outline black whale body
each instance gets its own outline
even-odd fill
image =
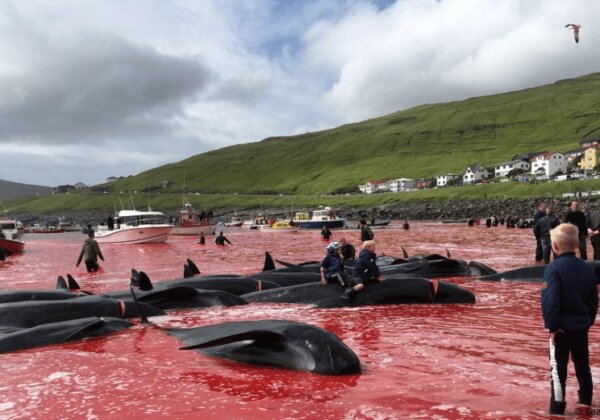
[[[478,277],[477,280],[490,281],[498,281],[503,280],[508,281],[515,280],[513,281],[534,282],[543,282],[543,276],[546,266],[544,265],[535,265],[533,266],[521,267],[519,268],[499,273]],[[600,282],[600,261],[590,260],[585,261],[595,272],[597,280]]]
[[[0,293],[0,304],[14,302],[36,300],[62,300],[75,298],[78,296],[67,291],[53,290],[2,290]]]
[[[349,302],[344,301],[341,297],[343,289],[340,285],[332,284],[325,286],[319,283],[311,283],[252,293],[242,296],[249,302],[265,302],[313,304],[319,307],[361,306],[383,304],[420,303],[475,303],[475,297],[473,293],[454,284],[438,281],[433,281],[418,277],[389,277],[383,282],[368,283],[363,290],[355,294]]]
[[[184,345],[181,349],[197,349],[206,355],[249,363],[278,366],[290,369],[307,371],[329,375],[357,374],[361,372],[360,361],[354,352],[349,348],[333,333],[311,325],[287,320],[264,320],[262,321],[248,321],[232,322],[180,330],[170,330],[169,333],[176,336],[183,341]]]
[[[36,347],[79,340],[84,338],[101,336],[122,330],[134,325],[126,320],[108,317],[86,317],[69,320],[42,324],[34,327],[21,329],[0,335],[0,353],[4,353],[9,352]]]
[[[97,296],[85,296],[72,299],[60,300],[32,301],[11,302],[0,304],[0,331],[14,330],[16,328],[30,328],[42,324],[95,316],[100,317],[128,318],[141,316],[137,305],[131,301],[126,301]],[[164,315],[164,311],[150,305],[140,302],[139,304],[147,316]]]
[[[178,286],[172,285],[172,287],[158,288],[147,291],[135,291],[137,299],[141,302],[164,310],[184,308],[201,308],[217,306],[232,306],[246,304],[247,302],[242,298],[236,295],[226,292],[218,290],[203,290],[185,286]],[[134,301],[130,291],[122,291],[104,295],[111,298],[120,299],[126,301]]]

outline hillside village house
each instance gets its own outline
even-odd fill
[[[582,156],[583,156],[584,153],[585,152],[579,149],[574,149],[564,153],[568,165],[574,165],[574,162]]]
[[[368,181],[364,184],[359,186],[360,191],[367,194],[371,194],[380,191],[385,191],[389,189],[389,180],[385,179],[386,180],[378,180]]]
[[[483,166],[479,164],[472,164],[474,165],[469,165],[467,169],[463,175],[463,184],[470,184],[475,183],[488,178],[490,174],[488,170]]]
[[[417,179],[415,185],[416,189],[422,189],[431,187],[433,184],[433,179],[429,178],[424,178],[422,179]]]
[[[546,153],[540,154],[532,158],[531,163],[531,173],[539,175],[542,174],[548,176],[552,176],[559,172],[566,174],[567,172],[567,161],[563,153],[551,153]]]
[[[579,163],[579,167],[583,170],[594,170],[600,162],[599,158],[600,154],[600,148],[595,147],[591,147],[586,149],[580,162]]]
[[[415,182],[413,179],[403,178],[398,178],[400,179],[395,179],[390,181],[390,191],[393,192],[398,192],[412,190],[415,188]]]
[[[513,160],[509,162],[504,162],[496,165],[494,169],[494,173],[495,177],[506,177],[513,170],[520,170],[524,172],[528,172],[531,166],[530,163],[524,160]]]
[[[581,150],[585,150],[591,147],[596,147],[600,146],[600,137],[594,137],[586,139],[585,139],[580,142],[580,148]]]
[[[446,186],[449,182],[454,180],[460,178],[460,175],[449,172],[448,172],[444,174],[436,177],[436,186],[439,187]]]

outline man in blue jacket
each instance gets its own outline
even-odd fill
[[[571,354],[579,386],[578,396],[580,405],[590,407],[592,402],[593,387],[589,363],[588,330],[594,324],[598,308],[598,291],[595,273],[586,263],[575,257],[575,251],[579,246],[579,234],[576,226],[569,224],[561,224],[551,231],[551,247],[557,256],[555,260],[545,268],[541,296],[541,305],[545,328],[550,331],[549,350],[551,369],[551,391],[550,414],[564,414],[566,405],[565,396],[565,388],[569,355]]]

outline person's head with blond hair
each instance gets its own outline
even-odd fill
[[[362,249],[365,249],[371,252],[374,252],[376,248],[376,244],[374,240],[366,240],[368,241],[364,241],[362,245]]]
[[[553,251],[558,255],[559,255],[565,252],[573,252],[579,248],[579,235],[578,228],[574,225],[568,223],[564,223],[559,225],[550,231],[551,242]]]

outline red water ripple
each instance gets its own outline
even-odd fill
[[[360,358],[365,371],[360,375],[333,377],[243,364],[211,358],[192,351],[178,351],[179,341],[157,327],[140,325],[109,337],[1,355],[3,375],[0,381],[0,418],[206,418],[379,418],[506,418],[543,416],[548,404],[549,380],[546,346],[547,335],[543,330],[539,304],[540,284],[513,282],[480,282],[458,278],[449,280],[471,290],[478,296],[476,305],[406,305],[335,309],[314,309],[303,305],[257,304],[241,307],[175,311],[153,320],[160,326],[189,327],[235,320],[286,319],[311,323],[335,332]],[[81,234],[26,235],[26,253],[0,264],[0,288],[54,288],[58,274],[72,273],[84,289],[99,293],[127,288],[131,268],[146,271],[154,282],[181,277],[186,257],[195,261],[203,273],[253,273],[262,269],[265,250],[276,258],[292,262],[322,259],[325,244],[317,232],[267,233],[229,229],[226,234],[234,245],[219,249],[210,240],[202,247],[191,237],[170,237],[166,244],[135,246],[102,245],[106,259],[99,273],[89,274],[74,265],[84,238]],[[402,245],[410,254],[433,252],[443,254],[448,250],[454,258],[482,261],[500,271],[532,264],[534,241],[530,230],[476,227],[413,222],[409,232],[393,227],[375,230],[379,253],[402,256]],[[590,340],[593,366],[600,366],[598,332],[593,328]],[[569,409],[575,408],[577,385],[571,368],[567,389]],[[344,236],[357,246],[358,231],[335,231],[334,240]],[[598,378],[599,368],[593,367],[593,375]]]

